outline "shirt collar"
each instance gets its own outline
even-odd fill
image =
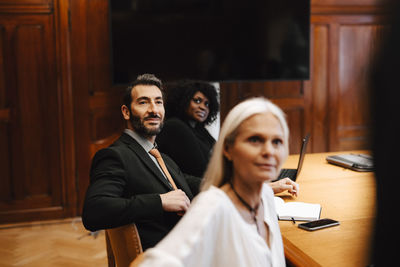
[[[125,133],[127,134],[137,141],[143,148],[146,152],[148,152],[155,147],[156,147],[156,144],[151,143],[151,142],[142,136],[133,131],[134,130],[129,129],[125,129],[124,132]]]

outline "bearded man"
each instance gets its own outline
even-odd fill
[[[139,76],[126,90],[121,108],[122,115],[126,123],[126,128],[118,140],[110,146],[97,152],[93,159],[90,174],[90,184],[87,190],[82,215],[83,223],[87,230],[94,231],[117,227],[132,223],[136,224],[142,244],[143,250],[155,246],[176,224],[188,208],[191,200],[198,192],[201,179],[182,173],[177,165],[166,154],[161,154],[161,162],[155,141],[156,135],[161,131],[165,112],[164,107],[162,82],[152,74],[144,74]],[[158,155],[153,152],[157,151]]]

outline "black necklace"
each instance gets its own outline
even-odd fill
[[[260,233],[259,228],[257,221],[257,216],[256,218],[258,208],[259,208],[260,203],[257,204],[254,208],[252,207],[238,194],[233,185],[231,181],[230,184],[230,185],[233,191],[242,204],[249,210],[253,218],[254,223],[256,224],[257,232]]]

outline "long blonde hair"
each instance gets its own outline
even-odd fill
[[[202,182],[201,191],[208,189],[211,185],[219,187],[228,182],[232,175],[232,163],[225,158],[223,153],[226,144],[231,145],[234,143],[237,133],[237,131],[242,122],[254,115],[269,112],[273,114],[277,118],[281,125],[284,133],[285,148],[287,152],[288,150],[289,129],[286,121],[284,112],[277,106],[267,99],[262,97],[255,98],[251,98],[244,101],[235,106],[227,115],[221,128],[219,137],[213,149],[213,152]]]

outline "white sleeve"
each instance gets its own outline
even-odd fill
[[[215,251],[218,246],[218,230],[223,219],[224,213],[223,203],[218,195],[207,191],[201,193],[192,203],[190,208],[180,221],[166,237],[155,247],[147,250],[144,255],[144,259],[141,264],[140,267],[153,266],[177,266],[210,266]]]
[[[140,267],[144,266],[171,267],[184,267],[183,262],[175,256],[160,249],[155,248],[151,248],[146,251],[145,252],[143,261],[139,264]]]

